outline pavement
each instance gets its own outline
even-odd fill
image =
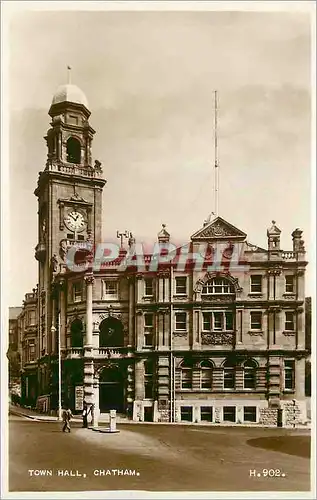
[[[9,492],[47,492],[96,491],[103,492],[103,498],[114,498],[113,492],[196,492],[229,491],[233,492],[266,491],[310,492],[310,432],[306,429],[224,427],[189,425],[140,425],[118,424],[118,434],[89,432],[81,427],[81,421],[73,420],[70,434],[61,433],[61,425],[56,425],[56,421],[46,422],[11,414],[9,418]],[[81,493],[81,498],[85,498],[85,494]],[[168,494],[164,494],[164,498],[169,498]]]
[[[46,422],[59,421],[57,416],[50,416],[45,414],[41,414],[35,411],[21,406],[9,404],[9,413],[22,416],[38,421]],[[121,423],[138,425],[142,424],[147,425],[166,425],[165,421],[161,423],[155,422],[138,422],[117,416],[117,423]],[[99,430],[105,433],[104,426],[109,424],[109,418],[108,414],[104,414],[99,420],[99,426],[92,430]],[[175,425],[195,425],[208,426],[212,425],[214,427],[220,426],[223,427],[233,427],[237,426],[229,423],[214,424],[208,424],[204,423],[196,424],[182,422]],[[246,427],[255,428],[253,427],[265,428],[265,426],[258,424],[239,424],[239,427]],[[306,425],[297,424],[295,428],[302,429],[310,429],[312,424],[308,421]],[[79,415],[73,415],[72,421],[82,422],[82,417]],[[275,428],[271,426],[267,426],[267,428]]]

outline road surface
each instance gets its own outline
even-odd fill
[[[171,491],[310,491],[310,438],[308,430],[301,430],[199,426],[189,425],[119,424],[119,434],[107,434],[81,428],[79,423],[73,423],[71,434],[62,433],[60,422],[39,422],[12,415],[9,422],[9,491],[89,491],[124,490]]]

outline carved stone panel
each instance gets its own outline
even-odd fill
[[[201,336],[201,343],[204,345],[232,345],[234,341],[234,334],[230,333],[202,333]]]

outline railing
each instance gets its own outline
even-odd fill
[[[98,348],[93,348],[92,353],[93,357],[99,359],[123,359],[132,355],[130,351],[126,348],[119,347],[117,348],[111,348],[102,347]],[[66,358],[71,359],[76,359],[84,357],[84,348],[66,348]]]
[[[48,160],[46,164],[46,170],[59,172],[74,175],[78,175],[91,178],[102,178],[102,170],[97,170],[90,166],[83,166],[76,164],[67,164],[56,162],[57,161]]]
[[[75,359],[80,358],[83,356],[83,348],[67,348],[66,351],[66,357],[71,359]]]
[[[295,259],[296,257],[296,252],[292,251],[283,251],[282,254],[282,259],[287,260],[291,259]]]
[[[132,356],[131,355],[131,353],[127,351],[129,350],[127,348],[123,348],[117,347],[119,348],[111,348],[101,347],[93,349],[93,353],[94,357],[100,358],[115,359],[121,359]]]

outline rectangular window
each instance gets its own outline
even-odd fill
[[[184,389],[192,389],[192,371],[189,367],[188,369],[182,369],[181,372],[181,388]]]
[[[192,407],[190,406],[182,406],[181,409],[181,421],[187,421],[192,422],[192,414],[193,416]]]
[[[83,299],[83,291],[82,282],[76,282],[74,283],[73,284],[73,302],[81,302]]]
[[[187,331],[187,316],[186,312],[179,312],[175,313],[175,330]]]
[[[260,275],[252,275],[250,279],[250,289],[251,293],[262,293],[262,276]]]
[[[285,390],[294,390],[295,388],[295,361],[293,360],[285,360],[284,363],[284,386]]]
[[[205,421],[212,422],[213,416],[213,407],[208,407],[209,406],[205,407],[201,407],[200,412],[201,410],[201,421]]]
[[[252,406],[245,406],[244,409],[244,422],[256,422],[257,411],[257,408]]]
[[[226,331],[230,331],[233,330],[233,316],[232,312],[229,312],[229,311],[225,313],[226,328],[225,326]]]
[[[223,408],[223,420],[226,421],[231,422],[235,422],[236,420],[236,407],[232,406],[226,406],[224,407]]]
[[[152,360],[147,360],[144,364],[144,374],[145,394],[145,398],[148,399],[153,399],[154,387],[153,383],[154,379],[154,365]]]
[[[288,331],[294,331],[294,312],[285,312],[285,330]]]
[[[216,332],[216,330],[220,331],[223,330],[223,318],[224,320],[223,313],[221,312],[214,312],[213,315],[213,328]]]
[[[288,275],[286,276],[285,277],[285,292],[288,293],[294,293],[294,276],[292,275]]]
[[[234,389],[235,387],[235,372],[233,368],[225,368],[224,371],[224,389]]]
[[[144,316],[144,346],[147,346],[152,347],[153,345],[154,323],[154,315],[151,313],[145,313]]]
[[[212,386],[212,372],[211,368],[202,368],[200,374],[201,372],[201,389],[208,389],[210,390]]]
[[[151,296],[152,298],[153,294],[153,279],[151,278],[145,278],[144,281],[144,292],[145,296],[149,297]]]
[[[175,280],[176,290],[175,288],[176,295],[186,295],[187,293],[187,278],[185,277],[176,277]]]
[[[216,278],[208,282],[204,285],[202,289],[202,293],[203,295],[224,294],[230,294],[234,293],[234,291],[232,285],[228,281],[221,279]]]
[[[255,369],[249,368],[245,368],[244,371],[244,389],[255,389],[256,385],[256,373]]]
[[[210,312],[206,312],[208,313],[203,313],[203,331],[212,331],[212,313]]]
[[[203,312],[203,331],[233,331],[233,315],[231,311],[225,312]]]
[[[112,299],[116,299],[118,296],[118,282],[114,280],[106,280],[108,281],[104,281],[104,298],[109,300]]]
[[[26,344],[26,361],[29,362],[36,360],[35,359],[35,346],[34,342],[30,342]]]
[[[31,325],[35,325],[36,323],[36,312],[34,311],[29,311],[28,316],[28,323],[31,327]]]
[[[251,330],[261,330],[262,328],[262,312],[258,311],[254,311],[250,313],[251,321]]]

